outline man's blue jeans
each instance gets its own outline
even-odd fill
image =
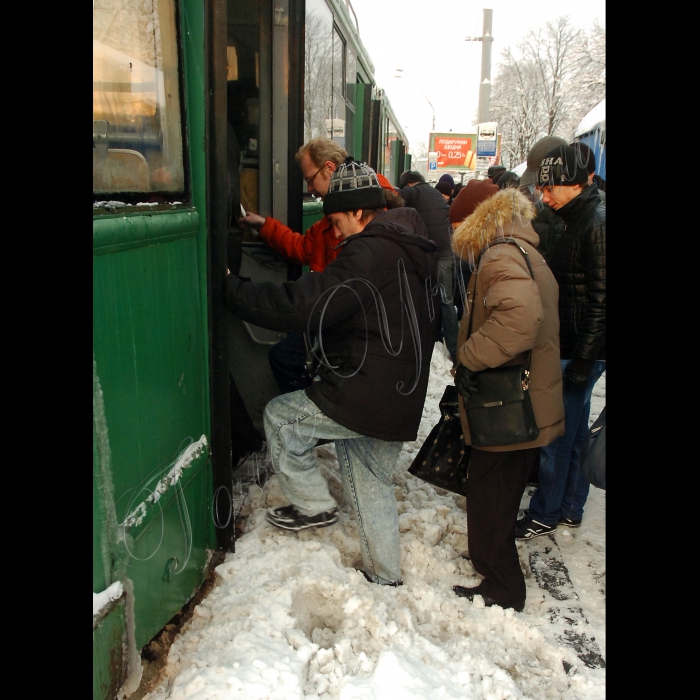
[[[303,389],[279,396],[269,402],[264,410],[264,427],[273,466],[283,492],[300,513],[309,517],[337,507],[312,449],[319,439],[334,440],[340,468],[345,500],[355,510],[364,570],[374,582],[382,584],[395,583],[400,577],[399,522],[392,477],[403,443],[398,441],[385,441],[361,435],[340,425],[326,416],[307,396]]]
[[[546,446],[541,448],[538,487],[530,502],[527,514],[533,519],[548,526],[556,526],[560,518],[578,520],[582,518],[584,506],[588,496],[590,484],[582,473],[580,461],[580,451],[588,432],[588,422],[593,388],[605,369],[605,361],[595,361],[587,387],[579,391],[570,391],[564,384],[565,433]],[[571,360],[561,360],[562,371]]]

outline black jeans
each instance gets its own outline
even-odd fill
[[[468,470],[466,503],[469,553],[474,569],[485,578],[478,587],[480,592],[492,598],[503,607],[517,606],[525,602],[526,595],[525,579],[521,569],[517,550],[515,529],[520,502],[540,448],[498,452],[489,452],[472,447]]]
[[[437,274],[442,315],[441,328],[444,341],[453,362],[456,362],[456,348],[459,324],[453,296],[454,282],[454,266],[453,257],[437,259]]]
[[[308,387],[312,383],[305,368],[306,350],[302,333],[291,333],[270,348],[268,358],[273,374],[282,393],[288,393]]]

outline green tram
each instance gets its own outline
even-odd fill
[[[279,219],[299,232],[321,217],[321,203],[309,198],[293,154],[310,137],[327,134],[396,184],[402,171],[411,167],[407,141],[383,92],[374,82],[374,67],[360,39],[357,20],[349,0],[93,0],[93,697],[100,700],[127,697],[137,688],[141,674],[140,651],[200,588],[215,551],[234,551],[235,533],[231,512],[232,458],[238,448],[232,434],[231,379],[254,425],[262,431],[262,409],[278,392],[266,356],[280,335],[244,323],[227,313],[223,295],[227,265],[254,279],[284,281],[304,273],[246,234],[230,235],[240,207]]]

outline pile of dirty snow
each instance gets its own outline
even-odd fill
[[[160,685],[145,697],[149,700],[277,699],[282,700],[385,700],[547,698],[562,700],[598,700],[605,696],[605,669],[587,667],[571,645],[563,642],[572,626],[557,590],[539,587],[534,565],[548,538],[518,544],[527,584],[527,604],[522,614],[496,607],[486,608],[478,595],[473,602],[454,596],[452,585],[475,586],[480,580],[468,558],[465,498],[432,487],[406,473],[411,461],[439,416],[438,402],[450,378],[450,363],[441,344],[433,352],[429,390],[417,441],[404,445],[395,477],[395,493],[400,516],[403,587],[393,588],[369,583],[355,568],[362,565],[355,520],[351,507],[344,501],[338,465],[332,444],[315,448],[341,512],[337,525],[294,534],[276,529],[265,521],[265,509],[287,503],[274,476],[262,488],[250,487],[246,533],[236,542],[236,550],[217,568],[218,584],[195,610],[195,615],[172,645]],[[605,492],[592,487],[582,527],[578,529],[559,528],[555,536],[575,595],[574,607],[582,612],[581,625],[605,657]],[[605,402],[604,376],[596,387],[591,420],[597,416]],[[522,500],[525,508],[533,489],[529,489]]]

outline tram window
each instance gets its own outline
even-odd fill
[[[227,5],[227,110],[228,130],[232,137],[228,150],[227,159],[231,186],[235,188],[237,184],[241,204],[246,211],[259,213],[261,209],[260,192],[260,159],[261,139],[260,135],[261,93],[260,58],[261,50],[260,10],[258,0],[228,0]],[[234,194],[233,199],[238,203]]]
[[[175,5],[175,0],[93,0],[93,189],[95,194],[112,193],[182,193],[185,188]]]
[[[385,123],[386,134],[385,143],[384,175],[391,181],[395,180],[394,173],[400,172],[398,162],[398,130],[388,117]]]
[[[331,120],[333,112],[333,16],[325,0],[307,0],[306,5],[304,118],[304,142],[319,136],[329,136],[326,120]]]
[[[334,26],[333,33],[333,97],[332,122],[327,125],[328,131],[328,136],[337,142],[344,148],[346,144],[346,116],[345,93],[345,61],[346,47],[343,38]]]
[[[355,149],[356,102],[356,86],[358,78],[357,73],[357,61],[354,47],[348,44],[346,48],[346,113],[345,136],[346,149],[350,154],[355,156],[359,159],[363,158],[361,153],[354,153]]]

